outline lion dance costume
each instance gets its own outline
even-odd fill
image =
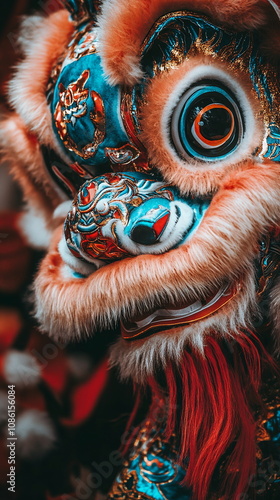
[[[102,0],[69,0],[57,11],[47,16],[26,18],[19,38],[23,56],[8,87],[12,113],[3,121],[1,142],[30,209],[40,215],[50,235],[50,243],[34,282],[36,316],[42,329],[54,338],[80,339],[90,336],[101,339],[104,328],[113,328],[119,337],[110,348],[110,365],[118,367],[121,379],[132,379],[137,393],[134,415],[142,392],[149,389],[150,407],[140,425],[134,426],[124,450],[124,465],[107,495],[108,500],[175,500],[191,499],[198,500],[277,499],[280,491],[280,396],[276,362],[280,331],[280,76],[279,72],[280,14],[279,2],[266,0]]]

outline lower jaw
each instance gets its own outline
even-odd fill
[[[211,294],[203,303],[197,301],[193,303],[184,303],[183,307],[177,308],[159,309],[140,318],[131,318],[130,320],[121,322],[121,330],[122,338],[128,341],[143,339],[157,333],[163,332],[181,326],[186,326],[204,319],[214,314],[234,298],[241,289],[240,283],[234,283],[225,285]]]

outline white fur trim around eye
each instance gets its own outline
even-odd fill
[[[161,119],[161,128],[163,137],[167,151],[173,156],[175,161],[181,166],[186,167],[190,170],[205,170],[208,164],[212,170],[222,168],[229,165],[237,163],[251,156],[261,140],[257,121],[254,115],[254,109],[246,92],[239,81],[234,78],[231,74],[214,65],[201,64],[186,73],[185,77],[180,80],[169,97],[164,107]],[[182,158],[182,152],[177,152],[171,141],[170,124],[174,113],[179,105],[182,97],[194,84],[198,85],[205,80],[212,80],[216,83],[220,83],[230,91],[239,105],[244,122],[244,127],[243,136],[235,150],[225,158],[208,161],[185,154],[185,159]]]

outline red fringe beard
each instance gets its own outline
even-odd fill
[[[247,491],[251,479],[256,471],[256,427],[261,415],[266,416],[260,393],[261,378],[264,366],[275,367],[274,362],[258,339],[252,332],[246,331],[230,340],[221,340],[208,336],[203,354],[190,349],[184,351],[181,362],[167,364],[164,372],[165,383],[159,383],[160,376],[150,377],[149,382],[153,402],[168,395],[167,422],[163,437],[169,439],[173,434],[177,435],[179,450],[178,463],[187,470],[183,485],[192,489],[194,500],[205,500],[211,498],[211,491],[220,498],[227,500],[238,500],[241,494]],[[136,407],[129,423],[131,424],[137,411]],[[213,477],[218,478],[219,485],[213,483]],[[139,408],[139,393],[136,405]],[[154,415],[153,404],[150,410]],[[221,467],[222,473],[218,474]]]

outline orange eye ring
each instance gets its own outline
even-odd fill
[[[198,114],[194,121],[192,129],[196,137],[204,146],[212,148],[216,148],[221,146],[225,144],[231,137],[234,130],[234,116],[231,110],[225,105],[216,103],[212,103],[204,107]],[[229,131],[226,136],[221,139],[213,140],[206,139],[201,133],[200,121],[205,113],[212,109],[223,109],[227,111],[231,118],[231,127]]]

